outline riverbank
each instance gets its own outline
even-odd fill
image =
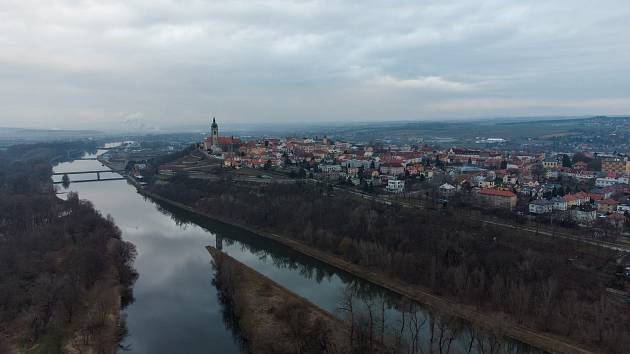
[[[220,294],[228,321],[233,321],[232,326],[244,340],[248,352],[253,354],[311,352],[346,352],[347,333],[344,323],[316,305],[297,295],[275,282],[209,245],[207,249],[213,259],[215,270],[214,282]]]
[[[332,266],[422,304],[437,311],[464,319],[481,327],[495,331],[505,336],[551,353],[571,353],[586,354],[595,353],[595,351],[584,349],[561,338],[536,331],[517,324],[500,314],[481,312],[471,306],[466,306],[432,294],[429,290],[423,288],[402,283],[379,271],[367,269],[348,262],[341,258],[318,250],[293,240],[271,233],[251,228],[233,221],[198,211],[191,207],[159,196],[143,189],[139,189],[140,193],[146,196],[198,215],[242,228],[267,239],[272,240],[303,254],[328,264]]]

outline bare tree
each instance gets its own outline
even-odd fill
[[[354,289],[350,286],[346,286],[343,291],[340,300],[338,304],[338,309],[346,314],[347,320],[350,328],[349,333],[349,340],[350,348],[354,347],[355,326],[354,311],[354,306],[353,304],[355,293]]]

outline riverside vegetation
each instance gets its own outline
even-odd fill
[[[80,200],[77,194],[69,193],[65,201],[57,198],[51,179],[51,161],[67,156],[67,151],[82,151],[95,148],[92,143],[74,142],[14,146],[0,153],[0,324],[0,353],[114,353],[125,333],[124,319],[119,314],[121,308],[133,300],[131,287],[137,276],[132,266],[136,253],[134,245],[121,240],[121,233],[112,219],[99,214],[89,202]]]
[[[274,353],[278,354],[303,353],[335,353],[350,352],[345,342],[346,337],[342,322],[306,300],[295,295],[269,279],[217,250],[209,247],[214,270],[213,284],[217,287],[219,298],[223,306],[223,316],[226,324],[234,333],[236,338],[242,339],[243,348],[250,353]]]
[[[232,183],[229,174],[222,173],[223,178],[218,181],[192,179],[182,175],[173,176],[168,183],[154,183],[148,187],[150,191],[163,197],[191,206],[200,211],[265,231],[279,234],[340,257],[365,268],[377,270],[387,276],[428,289],[433,293],[488,313],[497,314],[499,328],[504,318],[512,323],[555,335],[597,350],[612,353],[625,353],[630,345],[630,339],[627,335],[630,324],[630,312],[626,304],[607,299],[605,288],[615,280],[606,274],[614,274],[616,254],[612,251],[567,240],[532,237],[527,233],[484,225],[468,217],[465,210],[442,212],[412,210],[365,201],[343,194],[334,195],[324,186],[301,184],[270,184],[266,186]]]

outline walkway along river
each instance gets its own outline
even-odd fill
[[[134,287],[135,302],[125,310],[129,334],[123,343],[132,353],[241,353],[244,349],[231,330],[227,329],[222,315],[223,309],[212,282],[213,269],[205,245],[217,246],[236,259],[332,313],[340,315],[337,309],[343,290],[350,285],[358,292],[357,302],[374,301],[385,303],[385,316],[388,327],[399,328],[402,314],[398,311],[400,296],[274,242],[269,241],[243,229],[200,217],[188,212],[163,204],[159,204],[137,193],[134,186],[123,180],[70,184],[68,189],[79,193],[79,198],[90,200],[103,215],[111,215],[123,233],[123,238],[134,243],[139,251],[135,266],[139,273],[139,278]],[[53,171],[109,170],[96,160],[77,160],[56,165]],[[496,352],[539,353],[534,348],[509,340],[501,340],[494,344],[502,348]],[[467,352],[468,329],[459,330],[455,335],[450,353]],[[433,316],[421,308],[420,317],[427,320],[418,340],[428,344],[430,333],[428,324]],[[78,175],[72,178],[93,179],[93,176]],[[472,353],[481,352],[475,344]]]

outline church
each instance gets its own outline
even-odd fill
[[[226,152],[235,152],[239,149],[241,142],[240,138],[230,137],[223,137],[219,136],[219,128],[215,118],[213,116],[211,127],[211,134],[204,140],[203,144],[205,149],[210,152],[214,154],[220,154]]]

